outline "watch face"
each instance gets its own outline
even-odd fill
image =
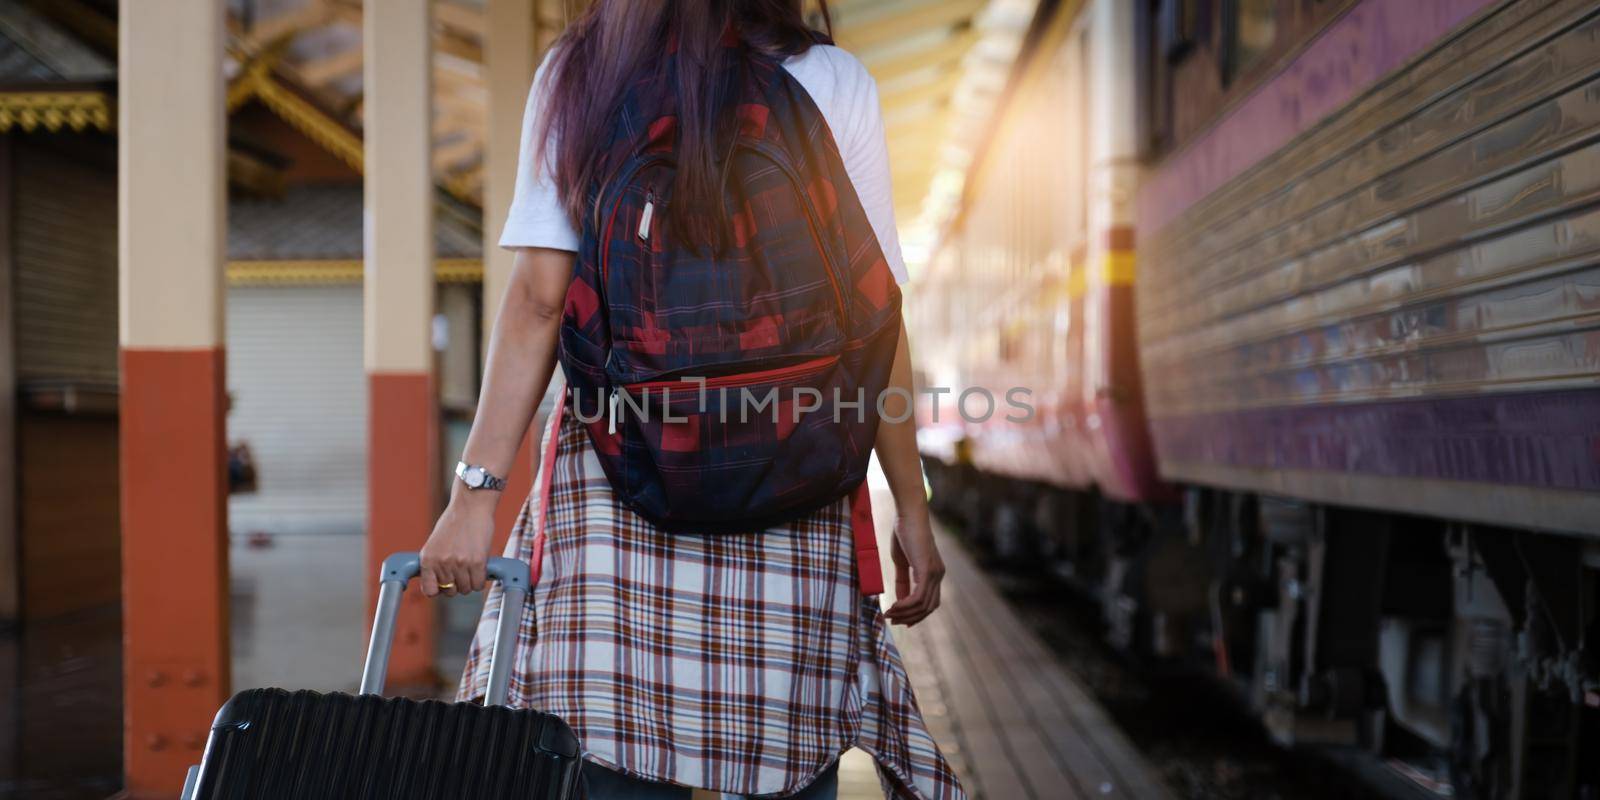
[[[464,483],[472,488],[479,488],[485,483],[485,470],[481,467],[474,466],[467,469],[463,476]]]

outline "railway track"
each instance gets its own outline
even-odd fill
[[[1265,727],[1251,713],[1243,692],[1190,663],[1142,656],[1108,644],[1104,612],[1093,590],[1063,571],[1002,561],[962,534],[958,522],[943,520],[952,537],[979,562],[985,575],[1016,614],[1054,653],[1063,667],[1089,691],[1167,785],[1174,797],[1189,800],[1434,800],[1456,796],[1447,779],[1439,779],[1445,765],[1380,757],[1359,747],[1310,744],[1286,747],[1274,742]]]

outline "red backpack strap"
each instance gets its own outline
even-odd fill
[[[862,594],[868,596],[881,594],[884,590],[884,582],[867,480],[863,480],[851,494],[851,521],[855,550],[858,579]]]
[[[530,591],[537,586],[542,566],[542,557],[549,511],[551,487],[555,465],[555,458],[559,443],[561,422],[566,402],[567,393],[563,388],[551,413],[548,439],[540,464],[539,508],[536,522],[535,535],[531,549],[530,568]]]

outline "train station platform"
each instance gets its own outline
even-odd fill
[[[958,539],[940,528],[940,548],[948,568],[940,610],[919,626],[893,630],[928,724],[974,799],[1167,798],[1161,779],[1081,685],[1007,603]],[[330,691],[355,691],[365,642],[365,568],[362,536],[329,534],[235,538],[232,547],[233,687],[282,686]],[[116,613],[108,609],[32,630],[26,640],[0,640],[0,659],[10,677],[0,690],[0,740],[30,743],[22,749],[3,748],[27,763],[0,763],[0,795],[92,800],[105,797],[117,786],[117,707],[93,699],[115,695],[120,675]],[[482,599],[476,596],[445,601],[437,669],[449,684],[459,672]],[[863,800],[882,796],[871,758],[854,750],[842,760],[840,798]],[[889,496],[875,492],[885,554],[892,515]],[[84,727],[97,731],[85,752]]]
[[[893,629],[929,727],[974,798],[1072,800],[1096,798],[1158,799],[1169,796],[1161,780],[1086,691],[1007,604],[960,542],[941,528],[938,541],[947,566],[940,610],[919,626]],[[278,537],[270,547],[252,548],[242,542],[235,545],[235,685],[287,685],[349,691],[356,683],[364,624],[362,584],[348,577],[361,569],[361,537]],[[450,600],[440,644],[440,672],[449,680],[457,673],[481,598]],[[870,757],[854,750],[841,762],[841,800],[866,800],[882,796]],[[892,500],[880,490],[874,492],[884,554],[892,522]],[[317,625],[295,624],[308,618],[322,621]]]
[[[940,551],[947,567],[939,610],[918,626],[893,630],[927,723],[972,797],[996,799],[1085,800],[1092,798],[1162,799],[1170,796],[1158,776],[1088,693],[998,593],[964,546],[936,521]],[[885,492],[874,491],[882,551],[887,554],[892,502]],[[845,761],[849,787],[858,785],[847,770],[859,761],[863,775],[871,781],[871,762],[864,758]],[[840,793],[851,800],[880,797],[875,782],[857,794]]]

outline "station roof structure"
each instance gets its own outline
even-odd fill
[[[878,80],[894,172],[895,203],[908,258],[913,267],[959,200],[962,178],[982,144],[1041,3],[1051,0],[833,0],[829,6],[838,43],[859,57]],[[228,0],[229,110],[259,101],[354,169],[360,172],[362,108],[362,0]],[[115,0],[6,0],[0,3],[0,131],[12,127],[109,131],[114,126]],[[484,0],[433,0],[433,168],[437,184],[462,208],[481,206],[487,90],[484,81]],[[538,49],[547,48],[588,0],[534,0]],[[815,24],[820,24],[816,0],[807,0]]]
[[[113,54],[95,47],[37,10],[35,3],[6,0],[0,3],[0,131],[110,130],[113,125],[112,99],[116,68]],[[114,48],[115,28],[112,22],[111,41]]]
[[[943,171],[964,169],[996,104],[1040,0],[835,0],[829,3],[838,43],[862,59],[879,83],[893,163],[898,217],[911,235],[930,195],[939,195],[936,179]],[[230,0],[233,53],[245,64],[270,56],[273,70],[306,89],[323,107],[339,110],[342,122],[358,131],[361,120],[361,2],[357,0]],[[484,0],[436,0],[434,7],[434,168],[437,182],[459,200],[481,204],[484,124],[487,96],[483,75]],[[538,47],[542,52],[586,4],[585,0],[535,0]],[[934,204],[935,219],[944,200]]]

